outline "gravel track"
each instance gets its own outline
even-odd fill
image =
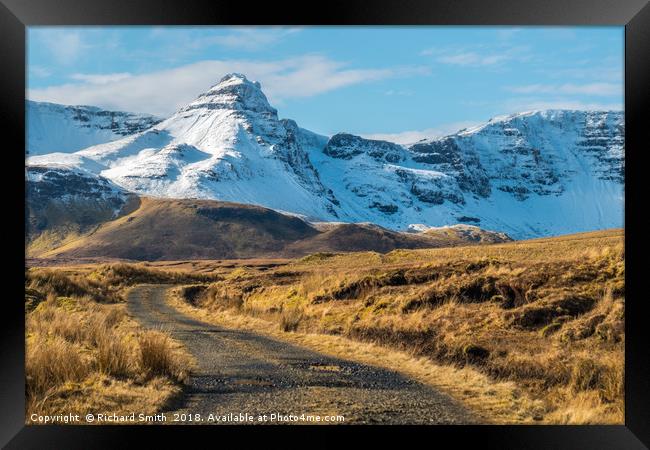
[[[326,356],[307,349],[247,331],[223,328],[194,319],[169,306],[165,300],[168,285],[141,285],[133,288],[128,295],[128,308],[131,315],[147,328],[160,329],[167,332],[184,345],[197,361],[197,367],[186,382],[185,394],[177,409],[165,413],[169,417],[188,418],[177,414],[200,414],[201,421],[191,423],[215,424],[225,422],[216,419],[228,415],[248,414],[257,424],[256,417],[266,414],[269,419],[266,423],[302,423],[298,421],[270,421],[272,414],[283,416],[308,414],[313,416],[342,415],[345,423],[366,424],[458,424],[475,423],[477,419],[466,409],[447,395],[393,371]],[[208,420],[212,413],[215,420]],[[230,424],[238,422],[232,418]]]

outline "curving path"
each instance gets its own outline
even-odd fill
[[[183,413],[200,414],[201,423],[224,423],[215,419],[230,414],[248,414],[252,417],[275,414],[283,416],[318,415],[342,415],[345,419],[344,423],[381,424],[455,424],[474,423],[478,419],[447,395],[393,371],[330,357],[290,344],[250,332],[223,328],[194,319],[181,313],[166,303],[165,295],[170,286],[158,285],[141,285],[132,289],[128,296],[128,311],[146,327],[165,330],[186,346],[198,361],[198,366],[188,379],[184,398],[179,409],[166,414]],[[206,421],[210,414],[214,415],[214,421]]]

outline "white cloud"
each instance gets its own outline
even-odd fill
[[[530,56],[528,47],[524,46],[498,45],[494,46],[482,45],[477,45],[470,47],[462,47],[456,46],[424,49],[420,54],[423,56],[435,56],[436,62],[443,64],[465,67],[497,67],[511,61],[517,61],[521,62],[529,60]]]
[[[183,28],[179,29],[164,27],[155,27],[149,32],[149,37],[158,41],[168,43],[163,47],[166,54],[170,51],[185,53],[189,51],[204,50],[211,47],[219,47],[233,50],[254,51],[263,49],[280,42],[286,38],[301,31],[300,27],[263,26],[265,27],[211,27],[209,34],[200,28]]]
[[[437,127],[420,130],[411,130],[394,133],[375,133],[361,134],[362,137],[369,139],[383,140],[404,145],[415,143],[423,139],[431,139],[445,136],[452,134],[465,128],[469,128],[480,124],[480,122],[470,121],[464,121],[462,122],[455,122],[441,125]]]
[[[481,55],[475,52],[467,52],[454,55],[441,56],[436,59],[440,63],[463,66],[472,66],[476,67],[481,66],[495,65],[508,60],[510,56],[506,54],[501,54]]]
[[[517,34],[523,31],[524,29],[520,27],[507,27],[503,28],[500,28],[496,33],[497,38],[501,40],[509,40],[516,36],[516,34]]]
[[[510,92],[524,94],[551,94],[570,95],[579,94],[599,96],[623,95],[623,85],[616,83],[606,83],[600,82],[598,83],[576,84],[571,83],[554,85],[552,84],[535,84],[519,86],[513,86],[505,88]]]
[[[198,39],[195,44],[199,46],[205,46],[216,45],[233,49],[246,50],[258,50],[278,42],[287,36],[300,32],[300,28],[283,28],[271,27],[269,28],[236,28],[230,33],[223,35],[217,35]]]
[[[49,69],[45,67],[36,65],[29,65],[29,76],[37,78],[45,78],[49,77],[52,73],[53,72]]]
[[[390,89],[386,91],[385,90],[384,95],[391,96],[411,96],[415,93],[411,90],[407,89]]]
[[[550,27],[545,27],[540,30],[546,39],[551,39],[560,40],[564,41],[575,40],[577,35],[577,31],[578,27],[552,27],[548,26]]]
[[[307,55],[299,57],[272,61],[226,60],[215,60],[203,61],[175,68],[137,75],[113,74],[77,75],[80,82],[29,90],[28,97],[33,100],[67,104],[87,104],[114,109],[150,113],[164,116],[190,101],[214,84],[225,74],[231,72],[243,73],[252,80],[260,81],[271,102],[278,102],[288,98],[308,97],[355,84],[391,78],[428,74],[430,69],[423,67],[402,67],[371,69],[350,69],[343,63],[316,55]]]
[[[606,67],[598,66],[592,64],[588,67],[543,69],[538,72],[549,78],[560,79],[572,78],[577,79],[587,79],[612,82],[621,82],[624,75],[624,71],[622,61],[612,62],[611,66]]]
[[[99,74],[84,74],[80,73],[72,74],[70,78],[77,81],[80,81],[91,84],[106,84],[114,82],[123,80],[131,77],[131,73],[123,73]]]

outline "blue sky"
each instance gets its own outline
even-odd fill
[[[342,131],[405,142],[452,132],[495,116],[534,109],[562,108],[623,110],[624,27],[383,27],[29,27],[28,32],[28,99],[68,104],[89,104],[111,109],[150,113],[165,116],[197,96],[229,72],[240,72],[259,82],[281,117],[295,119],[303,127],[328,135]]]

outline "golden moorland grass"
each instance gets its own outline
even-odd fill
[[[60,271],[29,269],[25,276],[26,298],[26,419],[29,424],[32,414],[45,415],[101,413],[129,414],[135,412],[153,415],[181,395],[181,385],[192,362],[186,352],[163,333],[141,329],[139,325],[127,316],[122,296],[122,290],[125,283],[137,274],[142,277],[145,273],[116,267],[103,267],[86,274],[67,275]],[[152,273],[154,278],[160,274]]]
[[[141,282],[183,285],[169,301],[183,312],[223,325],[265,333],[328,354],[398,370],[422,382],[443,389],[475,410],[488,423],[557,423],[568,424],[623,423],[624,335],[624,257],[622,229],[596,232],[492,245],[418,250],[397,250],[384,254],[372,252],[340,253],[324,252],[293,260],[185,261],[127,264],[93,264],[30,270],[25,306],[31,311],[48,297],[30,292],[41,285],[56,286],[58,307],[70,307],[65,297],[92,297],[97,307],[119,306],[124,288]],[[77,352],[79,357],[53,378],[69,380],[57,386],[77,385],[78,392],[97,391],[109,376],[115,392],[128,393],[134,401],[152,401],[133,387],[141,384],[109,373],[127,371],[121,357],[98,373],[96,363],[88,364],[88,354],[97,359],[97,350]],[[52,340],[60,356],[85,339],[65,325],[54,325]],[[52,273],[74,281],[72,287]],[[149,379],[158,370],[147,370]]]
[[[527,412],[508,415],[503,409],[496,421],[534,420],[549,423],[623,423],[624,335],[624,263],[623,234],[620,229],[494,245],[421,250],[398,250],[385,254],[372,253],[316,254],[270,269],[241,266],[220,271],[220,281],[183,288],[180,292],[194,311],[212,312],[215,318],[227,322],[237,315],[257,319],[256,326],[271,322],[279,333],[293,339],[293,335],[333,337],[399,351],[437,364],[481,374],[496,383],[514,383],[530,400]]]

